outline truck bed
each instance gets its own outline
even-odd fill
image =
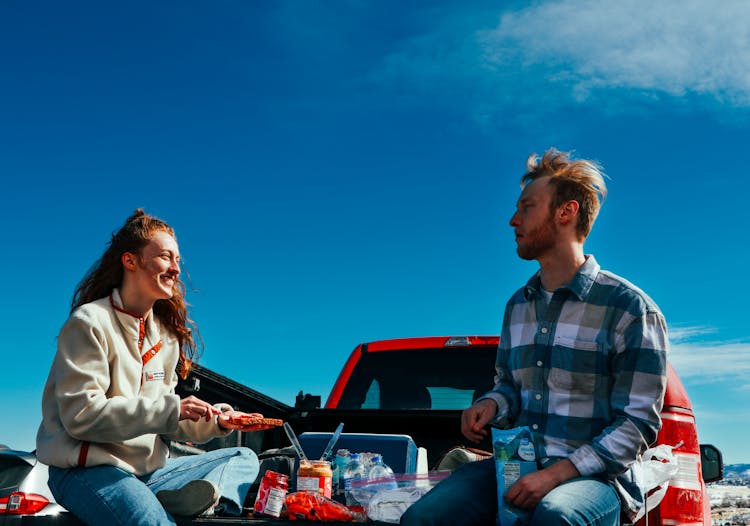
[[[283,519],[243,517],[239,518],[215,517],[210,518],[201,518],[190,520],[177,520],[178,526],[208,526],[231,525],[274,526],[298,526],[302,524],[310,525],[312,521],[306,521]],[[14,522],[14,524],[41,526],[85,526],[82,522],[68,513],[63,513],[56,516],[30,516],[20,517],[20,522]],[[325,524],[332,526],[350,526],[357,523],[347,522],[326,522]],[[377,525],[386,525],[387,523],[368,521],[368,524]]]

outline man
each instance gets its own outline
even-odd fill
[[[600,167],[592,161],[571,159],[569,154],[549,149],[541,159],[532,154],[521,182],[522,192],[511,220],[520,258],[539,261],[540,270],[507,302],[496,363],[495,387],[462,413],[462,434],[476,443],[487,435],[486,425],[527,426],[533,431],[539,470],[521,478],[505,492],[505,501],[529,511],[531,524],[547,526],[557,524],[618,525],[622,509],[625,517],[632,517],[642,503],[641,493],[629,469],[639,454],[657,439],[666,380],[667,327],[660,310],[648,296],[627,281],[601,269],[592,255],[585,255],[583,247],[607,191]],[[498,510],[494,459],[464,465],[414,505],[404,515],[400,524],[493,524]]]

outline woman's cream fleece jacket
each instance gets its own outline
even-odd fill
[[[230,433],[218,427],[215,416],[211,421],[179,421],[180,400],[174,391],[177,381],[176,367],[179,356],[179,346],[176,336],[164,328],[150,311],[142,318],[124,312],[118,289],[112,295],[82,306],[73,312],[59,334],[57,350],[43,393],[42,420],[37,436],[37,456],[43,463],[63,468],[80,466],[113,465],[137,475],[143,475],[163,466],[168,455],[168,447],[164,439],[188,440],[200,443]],[[221,410],[230,410],[230,405],[219,404]]]

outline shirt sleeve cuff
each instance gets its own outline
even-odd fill
[[[603,472],[606,470],[606,466],[590,445],[584,445],[573,452],[568,458],[574,465],[579,472],[581,476],[588,476]]]
[[[174,394],[165,397],[168,417],[167,418],[167,434],[176,433],[179,428],[180,420],[180,399],[178,395]]]
[[[497,412],[492,422],[495,423],[499,423],[507,419],[509,411],[509,405],[505,397],[496,393],[490,392],[478,398],[474,403],[478,402],[485,399],[490,399],[494,401],[497,405]]]
[[[233,429],[223,427],[219,424],[217,415],[214,420],[218,432],[217,436],[221,437],[226,436],[232,433]],[[214,404],[214,407],[220,410],[222,414],[233,410],[232,406],[226,403],[221,402]]]

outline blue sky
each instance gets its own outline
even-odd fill
[[[325,396],[350,351],[358,342],[408,336],[498,333],[504,301],[536,270],[536,264],[518,260],[509,223],[526,157],[552,146],[600,161],[609,175],[610,194],[586,247],[603,266],[638,284],[661,306],[671,328],[672,362],[689,391],[699,423],[700,441],[718,445],[729,463],[750,462],[744,441],[750,433],[750,341],[740,283],[748,261],[746,147],[750,117],[750,8],[745,1],[724,0],[721,10],[701,1],[600,1],[494,2],[420,1],[130,2],[126,4],[8,0],[0,4],[0,155],[6,230],[0,269],[3,368],[0,372],[0,398],[5,403],[3,442],[18,448],[33,448],[42,388],[75,285],[134,207],[143,207],[174,225],[190,279],[192,311],[206,343],[202,364],[290,404],[299,390]]]

